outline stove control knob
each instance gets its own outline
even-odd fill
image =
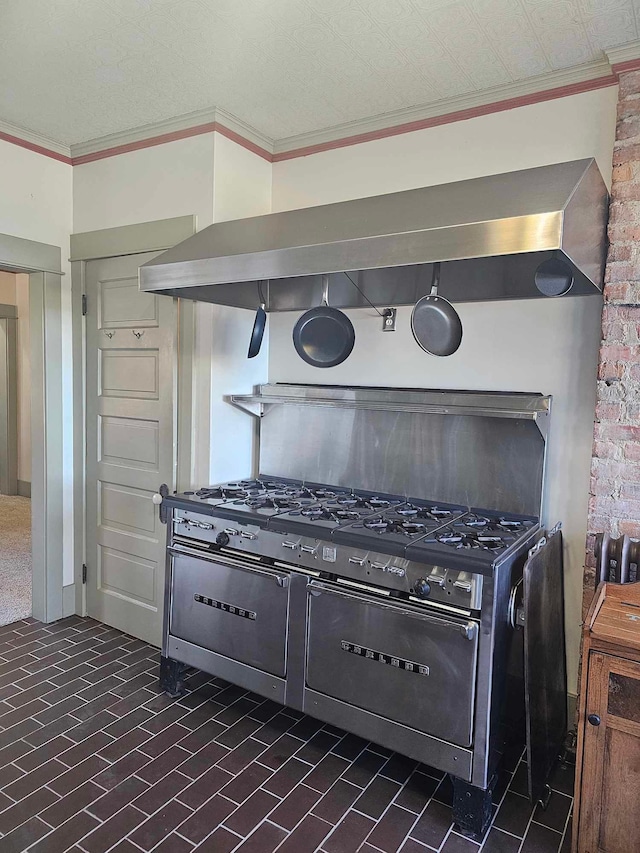
[[[229,536],[226,532],[222,532],[217,535],[216,539],[216,543],[221,546],[227,546],[230,540]]]
[[[414,590],[415,594],[418,598],[427,598],[431,591],[431,584],[425,579],[421,578],[416,581],[414,586]]]

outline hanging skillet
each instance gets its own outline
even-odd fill
[[[339,310],[328,305],[329,275],[322,275],[323,291],[322,305],[311,309],[303,314],[298,320],[293,331],[293,340],[295,348],[300,357],[310,365],[321,368],[333,367],[341,363],[351,354],[355,341],[355,333],[353,325],[347,316]]]
[[[257,283],[260,304],[256,312],[247,358],[253,358],[259,354],[264,334],[266,322],[266,318],[265,303],[261,286],[261,282]]]
[[[452,304],[438,293],[440,274],[440,262],[433,264],[433,274],[431,292],[419,300],[414,307],[411,317],[411,327],[414,338],[421,348],[432,355],[441,356],[449,356],[456,352],[461,343],[463,331],[460,318]]]

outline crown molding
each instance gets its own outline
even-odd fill
[[[249,125],[226,112],[216,108],[189,113],[157,122],[99,137],[71,145],[71,156],[75,165],[101,158],[179,139],[204,133],[219,132],[244,143],[249,143],[251,150],[260,149],[254,153],[265,152],[270,156],[273,149],[273,140]]]
[[[626,71],[636,70],[640,68],[640,41],[634,41],[622,46],[611,48],[605,51],[613,72],[616,76]]]
[[[0,120],[0,140],[12,143],[21,147],[66,163],[71,165],[71,152],[69,147],[49,138],[16,125]]]
[[[419,105],[318,130],[275,140],[243,121],[218,108],[193,112],[154,123],[88,140],[68,147],[25,130],[0,122],[0,138],[74,166],[198,135],[217,132],[271,163],[468,119],[617,84],[619,72],[640,68],[640,41],[607,51],[607,59],[545,74],[471,94],[458,96],[427,105]]]
[[[503,85],[471,94],[458,96],[429,104],[407,108],[334,126],[330,128],[278,139],[274,146],[274,160],[290,159],[292,155],[300,156],[309,149],[325,148],[360,142],[363,136],[374,138],[420,129],[420,125],[426,127],[458,120],[480,114],[512,108],[511,102],[529,98],[534,102],[573,93],[573,90],[590,83],[589,88],[616,84],[609,63],[603,60],[530,78],[520,82]],[[453,117],[469,112],[469,116]],[[349,143],[350,138],[356,141]]]

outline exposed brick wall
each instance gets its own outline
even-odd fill
[[[620,74],[609,226],[608,231],[610,244],[607,261],[602,322],[602,339],[598,374],[585,578],[585,607],[593,595],[595,560],[593,555],[594,537],[597,532],[640,537],[640,70]]]

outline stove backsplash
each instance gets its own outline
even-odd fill
[[[268,406],[260,424],[260,470],[262,474],[351,487],[533,516],[541,517],[545,453],[545,440],[534,420],[476,414],[437,414],[421,412],[318,405],[288,402]],[[388,392],[380,388],[380,405],[388,401]],[[482,394],[476,394],[478,409],[482,407]],[[415,392],[417,403],[426,392]]]

